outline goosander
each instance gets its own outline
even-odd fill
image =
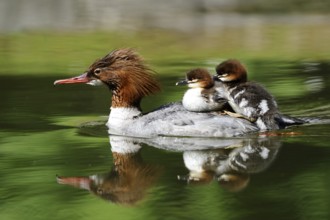
[[[260,130],[271,130],[280,128],[280,124],[287,119],[292,120],[293,124],[297,121],[298,125],[301,121],[290,118],[281,117],[276,101],[270,93],[262,86],[256,83],[247,81],[247,70],[238,60],[230,59],[219,64],[216,68],[217,77],[223,84],[222,91],[224,88],[225,93],[230,105],[236,113],[238,113],[244,116],[252,122],[255,122]]]
[[[188,85],[189,88],[185,93],[182,100],[182,103],[185,108],[190,111],[201,112],[218,111],[224,109],[227,100],[221,97],[221,96],[215,88],[215,84],[213,78],[206,69],[198,68],[190,71],[186,74],[186,79],[178,82],[177,81],[176,85]]]
[[[140,105],[141,99],[146,96],[153,94],[159,91],[160,87],[154,76],[154,72],[146,66],[143,60],[133,49],[125,49],[114,50],[102,58],[96,61],[80,76],[55,81],[53,85],[71,83],[83,83],[95,85],[104,84],[112,91],[111,111],[107,123],[109,134],[139,137],[174,136],[215,137],[230,137],[242,135],[252,132],[258,131],[258,127],[254,124],[244,119],[231,117],[227,115],[220,115],[212,112],[208,113],[192,112],[185,109],[181,103],[171,103],[163,106],[149,113],[143,114]]]

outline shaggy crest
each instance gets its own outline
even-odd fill
[[[96,61],[89,67],[88,74],[89,76],[93,76],[94,71],[98,68],[103,69],[106,74],[99,76],[99,79],[108,85],[113,92],[113,106],[118,106],[122,105],[127,106],[132,104],[138,106],[142,98],[160,91],[160,87],[154,75],[154,71],[153,71],[145,65],[143,60],[134,50],[125,48],[126,49],[118,49],[111,52],[102,58]]]
[[[139,63],[143,63],[143,59],[132,49],[128,48],[124,48],[122,49],[118,49],[114,50],[106,55],[102,58],[97,60],[89,67],[89,71],[93,70],[97,68],[101,68],[108,67],[117,62],[124,61],[134,61]]]

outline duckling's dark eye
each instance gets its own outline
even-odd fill
[[[94,70],[94,74],[97,75],[99,75],[101,73],[101,69],[98,68]]]

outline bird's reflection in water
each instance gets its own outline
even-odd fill
[[[278,138],[274,137],[270,138],[260,137],[258,138],[244,139],[233,145],[221,149],[205,150],[196,150],[183,152],[183,157],[185,166],[189,170],[189,174],[185,175],[179,175],[177,179],[185,181],[190,184],[202,184],[209,183],[214,180],[219,182],[220,185],[230,191],[239,191],[245,188],[248,184],[250,180],[250,174],[262,172],[274,161],[281,144]]]
[[[65,184],[88,190],[98,196],[104,199],[115,203],[129,205],[133,205],[144,197],[147,191],[154,183],[159,175],[160,168],[156,165],[151,165],[144,162],[140,154],[141,146],[133,141],[118,137],[113,137],[110,141],[113,159],[113,168],[108,172],[85,177],[57,177],[57,182],[60,184]]]
[[[177,181],[186,181],[187,183],[196,185],[209,183],[213,181],[218,181],[221,186],[231,191],[238,191],[244,189],[249,183],[251,174],[263,171],[272,163],[276,156],[281,144],[277,137],[259,137],[228,139],[180,138],[172,137],[158,137],[150,139],[142,139],[119,136],[110,136],[110,143],[113,156],[113,166],[110,172],[94,175],[87,177],[57,177],[58,183],[65,184],[88,190],[100,197],[109,201],[120,204],[128,204],[132,205],[143,199],[147,193],[148,189],[152,187],[158,178],[161,168],[157,165],[151,165],[144,162],[140,154],[141,145],[144,144],[157,148],[170,151],[178,151],[183,153],[183,160],[186,167],[190,172],[186,175],[179,175]]]

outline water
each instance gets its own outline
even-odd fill
[[[273,137],[262,137],[254,136],[247,138],[210,140],[188,139],[135,140],[116,137],[108,137],[105,126],[101,122],[106,121],[110,102],[110,94],[105,87],[93,87],[85,85],[68,85],[55,87],[51,84],[56,79],[68,76],[49,73],[50,74],[1,75],[0,88],[2,96],[0,112],[0,165],[1,183],[0,194],[1,202],[0,209],[1,219],[104,219],[109,218],[134,219],[329,219],[330,177],[329,140],[330,124],[322,124],[296,127],[283,131]],[[304,61],[257,60],[251,59],[245,62],[251,71],[253,80],[261,82],[276,96],[282,112],[297,116],[317,117],[323,120],[329,117],[330,62],[322,60],[310,62]],[[213,67],[214,60],[202,60],[198,63],[186,63],[187,57],[179,59],[157,62],[153,67],[160,72],[159,78],[163,86],[163,93],[143,100],[143,109],[147,111],[169,102],[180,100],[185,88],[175,86],[175,82],[183,76],[184,70],[189,66],[202,66]],[[201,158],[208,158],[207,172],[203,176],[188,169]],[[125,147],[131,150],[129,155],[111,151],[117,147]],[[220,181],[229,176],[233,178],[231,183]],[[235,158],[240,164],[229,162]],[[213,173],[216,168],[220,170],[217,174]],[[206,150],[205,145],[214,148]],[[189,173],[196,178],[188,178]],[[244,161],[244,156],[248,155],[248,159]]]

